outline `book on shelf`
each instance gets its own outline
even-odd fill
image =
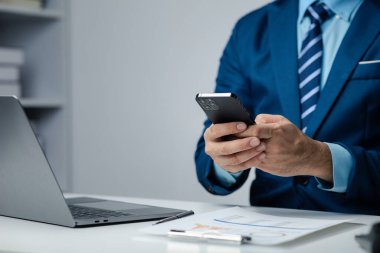
[[[21,88],[20,84],[15,82],[16,83],[1,83],[0,81],[0,96],[15,96],[20,97],[21,95]]]
[[[22,49],[12,48],[0,47],[0,67],[1,65],[12,66],[19,66],[23,64],[24,64],[25,58],[24,53]]]
[[[25,59],[24,57],[24,53],[22,49],[2,47],[0,47],[0,96],[6,96],[13,95],[19,97],[21,96],[21,86],[19,81],[20,79],[20,68],[24,63]]]
[[[24,8],[37,9],[41,9],[43,6],[43,0],[0,0],[0,4],[5,4],[10,6],[14,6]]]
[[[20,78],[20,71],[18,67],[8,66],[0,66],[0,83],[5,82],[17,82]]]

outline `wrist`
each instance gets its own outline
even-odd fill
[[[307,167],[309,168],[310,174],[309,172],[310,175],[321,179],[332,184],[333,180],[332,158],[330,150],[327,144],[318,141],[312,140],[314,142],[312,146],[310,156],[309,154],[310,159],[308,159],[309,163]]]

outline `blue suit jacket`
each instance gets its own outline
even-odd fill
[[[354,167],[350,176],[347,191],[341,194],[318,189],[316,180],[312,177],[302,183],[296,178],[275,176],[256,169],[256,177],[251,186],[250,199],[251,205],[356,213],[380,214],[380,62],[368,64],[358,64],[362,61],[380,60],[380,5],[378,0],[366,0],[359,9],[338,51],[325,86],[322,92],[316,109],[309,124],[306,134],[315,139],[321,141],[340,144],[350,152],[354,160]],[[235,92],[253,115],[264,113],[283,115],[299,127],[300,123],[300,112],[297,69],[297,44],[296,25],[298,13],[298,0],[278,0],[243,17],[237,24],[221,58],[216,88],[216,92]],[[239,188],[247,179],[248,171],[245,171],[237,183],[229,188],[222,187],[215,178],[212,159],[204,151],[205,141],[201,138],[198,143],[195,158],[198,180],[210,193],[221,195],[228,194]],[[210,127],[211,121],[205,121],[205,128]]]

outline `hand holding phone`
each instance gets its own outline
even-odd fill
[[[265,144],[260,141],[257,137],[236,138],[236,135],[246,130],[248,126],[255,123],[247,110],[233,93],[201,93],[196,95],[196,100],[208,117],[214,124],[207,129],[204,134],[205,146],[205,151],[213,160],[217,164],[224,169],[232,173],[244,170],[249,168],[251,163],[255,163],[256,160],[262,159],[262,154],[265,149]],[[236,122],[244,122],[244,124]]]

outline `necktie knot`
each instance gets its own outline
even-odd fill
[[[310,18],[311,19],[311,23],[319,23],[320,26],[323,22],[324,22],[330,17],[332,12],[330,10],[325,4],[321,3],[319,4],[314,4],[309,6],[306,13]]]

